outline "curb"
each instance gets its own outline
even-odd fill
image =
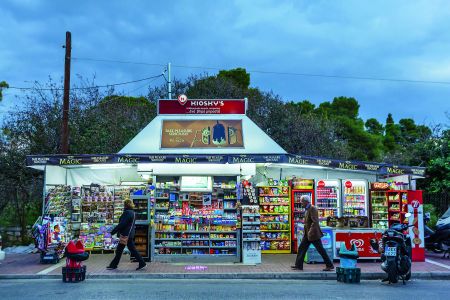
[[[131,273],[103,274],[86,274],[87,279],[222,279],[237,280],[242,279],[265,280],[336,280],[336,273],[313,273],[308,273],[145,273],[141,274]],[[6,275],[0,275],[0,280],[31,279],[62,279],[61,275],[55,274],[37,275],[39,274],[8,274]],[[412,279],[429,280],[450,280],[450,272],[418,272],[412,274]],[[386,277],[385,273],[381,272],[374,273],[361,273],[361,280],[380,280]]]

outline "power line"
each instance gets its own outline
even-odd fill
[[[162,77],[162,74],[154,76],[153,76],[136,80],[124,82],[109,84],[103,85],[99,85],[88,87],[77,87],[69,88],[72,90],[83,90],[96,88],[100,88],[111,87],[130,84],[133,83],[140,82],[157,78]],[[9,86],[9,89],[26,90],[39,90],[43,91],[48,90],[63,90],[63,88],[45,88],[29,87],[25,87]]]
[[[309,73],[287,72],[272,71],[258,70],[247,70],[247,72],[252,73],[269,74],[278,75],[295,76],[312,77],[329,78],[342,79],[365,80],[378,81],[397,82],[410,83],[433,84],[439,84],[450,85],[450,82],[446,81],[423,80],[407,79],[389,78],[377,77],[363,76],[341,75],[335,75],[321,74]],[[167,66],[164,64],[151,63],[141,62],[127,61],[104,59],[82,58],[76,58],[72,57],[72,59],[82,61],[82,60],[114,63],[129,64],[145,65],[154,66]],[[225,68],[216,67],[198,66],[180,65],[172,64],[172,67],[179,68],[195,69],[212,70],[224,70]]]

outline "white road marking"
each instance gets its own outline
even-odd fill
[[[425,259],[425,263],[426,262],[442,267],[450,270],[450,266],[434,261],[433,261],[429,259]]]
[[[59,263],[52,266],[41,271],[36,274],[38,275],[45,275],[60,267],[64,264],[65,264],[65,259],[59,262]]]

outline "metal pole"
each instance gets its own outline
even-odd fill
[[[63,106],[62,128],[61,139],[61,154],[69,154],[69,130],[68,126],[69,112],[69,104],[70,82],[70,74],[71,52],[71,33],[67,31],[66,34],[66,39],[65,50],[65,62],[64,83]]]
[[[171,82],[171,64],[169,61],[168,66],[168,99],[172,99],[172,95]]]

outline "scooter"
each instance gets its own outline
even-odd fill
[[[410,227],[415,225],[402,224],[396,223],[384,232],[381,239],[381,243],[375,239],[371,239],[370,244],[375,252],[381,253],[381,261],[382,259],[381,269],[387,273],[388,277],[382,281],[389,281],[389,283],[397,283],[400,278],[404,283],[411,278],[412,250],[411,238],[404,232]],[[405,214],[406,219],[411,216],[410,212]]]
[[[425,245],[426,249],[432,251],[436,253],[444,253],[444,257],[450,257],[450,207],[441,217],[436,224],[436,230],[434,231],[426,225],[430,220],[430,213],[425,213],[424,219],[425,227]]]

